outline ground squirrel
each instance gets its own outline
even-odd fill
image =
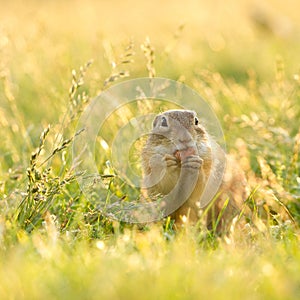
[[[218,230],[223,230],[240,211],[246,198],[245,181],[243,173],[237,166],[235,161],[228,155],[222,149],[209,135],[203,125],[201,125],[194,111],[186,110],[170,110],[156,116],[153,123],[153,128],[142,151],[143,185],[149,198],[160,195],[168,198],[168,206],[166,214],[170,215],[178,225],[187,217],[190,223],[195,223],[199,218],[200,208],[209,205],[210,201],[217,192],[218,197],[207,215],[207,226],[211,227],[224,205],[226,199],[230,199],[219,223]]]

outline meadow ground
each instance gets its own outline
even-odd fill
[[[300,22],[299,15],[300,5],[296,0],[238,1],[134,1],[70,1],[1,1],[0,23],[0,299],[298,299],[300,292],[300,256],[299,245],[300,199],[300,88]],[[76,134],[76,125],[81,113],[91,100],[104,89],[124,80],[151,75],[179,80],[196,90],[212,107],[222,125],[228,151],[236,156],[245,172],[251,193],[246,203],[253,213],[244,227],[233,226],[227,235],[220,236],[199,226],[187,226],[175,232],[169,219],[140,228],[108,219],[99,212],[97,204],[83,196],[76,181],[82,175],[73,171],[72,144]],[[127,188],[117,174],[108,179],[106,196],[113,193],[130,201],[140,191]],[[106,154],[99,153],[99,172],[107,175]]]

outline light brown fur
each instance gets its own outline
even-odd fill
[[[199,123],[195,112],[187,110],[171,110],[157,115],[153,123],[153,129],[142,152],[142,158],[144,174],[143,182],[147,193],[149,197],[154,197],[160,195],[169,197],[169,210],[168,212],[178,225],[183,221],[183,215],[187,217],[189,222],[194,223],[198,222],[200,210],[199,206],[209,205],[209,201],[201,199],[208,181],[209,175],[215,178],[213,183],[209,183],[212,189],[219,181],[220,185],[218,197],[209,211],[207,217],[207,226],[212,227],[224,205],[225,201],[229,198],[229,202],[227,207],[223,214],[218,226],[218,231],[226,230],[232,219],[236,215],[240,212],[244,201],[246,199],[245,180],[243,173],[238,167],[234,159],[230,156],[226,156],[221,147],[214,143],[203,126]],[[224,177],[222,172],[225,168]],[[227,161],[226,168],[225,167],[225,160]]]

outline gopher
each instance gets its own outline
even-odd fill
[[[238,167],[236,162],[230,155],[226,155],[222,148],[216,143],[199,120],[195,112],[188,110],[169,110],[156,116],[153,123],[153,128],[142,151],[143,187],[148,197],[155,199],[155,197],[163,197],[163,205],[164,215],[170,215],[178,226],[184,222],[197,223],[202,210],[210,206],[205,222],[208,228],[212,228],[218,222],[217,231],[226,231],[233,218],[241,212],[244,202],[247,197],[245,176]]]

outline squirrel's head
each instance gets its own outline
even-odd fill
[[[195,112],[190,110],[169,110],[156,116],[153,123],[152,136],[151,140],[154,142],[155,141],[163,146],[167,145],[171,153],[169,154],[174,154],[178,151],[185,151],[188,149],[195,149],[195,155],[198,151],[202,143],[205,143],[207,146],[207,134],[204,128],[200,123]]]

